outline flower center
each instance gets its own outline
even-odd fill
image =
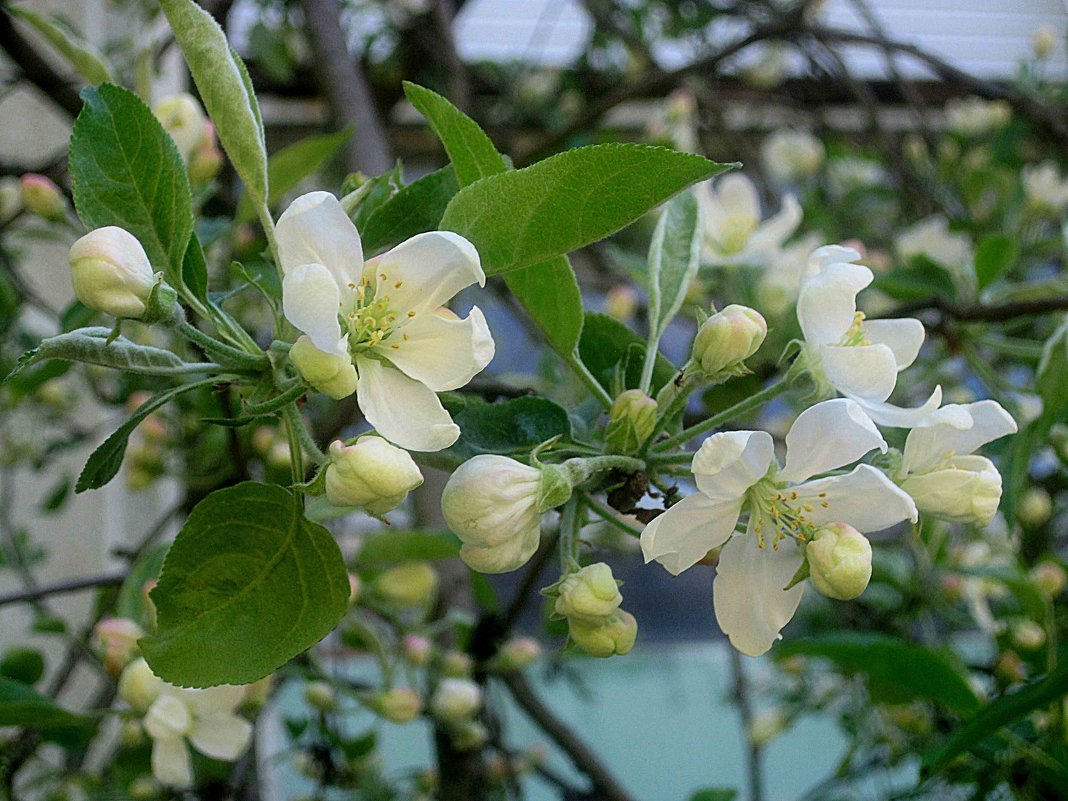
[[[349,335],[348,344],[350,353],[354,356],[358,353],[372,348],[389,339],[394,334],[399,322],[399,312],[393,307],[389,294],[376,295],[375,287],[366,279],[361,279],[359,284],[349,284],[349,288],[355,292],[355,301],[350,312],[339,314],[342,327]],[[384,273],[379,275],[385,287],[388,279]],[[403,285],[403,281],[397,281],[395,285],[398,289]],[[408,312],[407,318],[415,317],[415,312]],[[396,350],[400,346],[395,343],[390,346]]]
[[[841,346],[868,346],[872,344],[868,339],[867,341],[863,327],[865,316],[863,312],[859,311],[855,313],[853,322],[850,327],[844,335],[840,343]]]
[[[746,498],[753,529],[759,539],[758,545],[762,549],[766,547],[767,537],[771,540],[771,548],[777,551],[780,541],[789,537],[801,542],[809,541],[820,527],[807,517],[815,509],[814,504],[800,498],[798,493],[784,482],[776,480],[774,466],[768,474],[747,491]],[[817,501],[823,508],[830,508],[826,492],[820,492]]]

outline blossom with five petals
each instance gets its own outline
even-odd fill
[[[344,369],[355,373],[353,383],[361,411],[383,437],[408,450],[437,452],[457,440],[460,432],[434,393],[464,387],[494,356],[494,344],[482,312],[476,306],[463,320],[443,306],[458,292],[471,284],[484,285],[485,278],[476,249],[465,238],[450,232],[436,231],[420,234],[365,262],[359,233],[333,194],[315,191],[295,199],[278,221],[276,234],[283,275],[283,310],[286,317],[321,354],[336,359]]]
[[[862,532],[878,531],[902,521],[918,519],[913,500],[875,467],[861,464],[847,474],[818,478],[812,476],[842,468],[877,448],[885,452],[887,444],[859,405],[849,399],[834,399],[811,406],[797,418],[786,437],[786,462],[781,470],[775,458],[773,438],[764,431],[735,431],[716,433],[705,440],[691,462],[698,492],[680,501],[651,522],[640,536],[646,562],[656,560],[675,576],[698,562],[712,549],[722,546],[713,589],[716,619],[736,649],[750,656],[766,652],[793,616],[803,594],[803,582],[785,590],[805,560],[800,546],[825,524],[843,521]],[[741,515],[749,516],[745,533],[734,534]]]
[[[784,241],[794,232],[800,223],[802,215],[801,207],[793,196],[785,196],[780,212],[762,222],[760,202],[756,187],[750,179],[741,174],[730,174],[719,179],[713,184],[701,184],[695,190],[704,225],[704,238],[703,251],[705,259],[716,264],[733,264],[749,266],[765,266],[780,250]]]
[[[916,359],[925,336],[922,322],[912,318],[868,321],[856,305],[856,295],[871,283],[874,276],[868,267],[854,263],[861,255],[855,250],[838,246],[826,246],[814,252],[809,264],[810,273],[802,282],[797,304],[797,315],[804,338],[801,359],[822,392],[836,391],[857,402],[877,424],[895,427],[915,426],[937,408],[941,401],[941,388],[937,386],[925,403],[918,408],[906,409],[886,403],[896,385],[897,375]]]

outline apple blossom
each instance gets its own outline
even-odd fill
[[[445,678],[439,684],[432,695],[430,702],[430,709],[434,716],[443,721],[450,723],[458,723],[471,717],[480,709],[482,702],[482,693],[480,687],[474,682],[468,679],[458,678]]]
[[[731,304],[707,319],[698,330],[693,343],[693,361],[707,377],[744,370],[743,361],[753,355],[764,341],[767,333],[767,325],[762,315],[749,307]]]
[[[915,503],[876,468],[862,464],[846,474],[814,479],[815,475],[842,468],[874,449],[886,451],[886,443],[862,408],[852,400],[839,399],[822,402],[801,413],[786,436],[786,465],[781,469],[775,460],[773,438],[764,431],[731,431],[708,436],[692,460],[698,492],[677,503],[647,525],[640,538],[646,562],[656,560],[675,576],[702,560],[709,551],[722,546],[713,589],[717,621],[737,649],[751,656],[768,651],[796,610],[803,592],[803,583],[785,589],[805,561],[799,545],[812,539],[820,528],[830,523],[846,523],[863,532],[878,531],[904,520],[917,520]],[[734,534],[741,515],[749,515],[745,533]]]
[[[1062,566],[1052,561],[1046,561],[1038,564],[1030,570],[1030,578],[1041,591],[1050,598],[1055,598],[1063,591],[1068,583],[1068,575]]]
[[[436,596],[439,582],[438,575],[428,562],[407,562],[386,570],[374,579],[372,587],[375,594],[388,605],[400,608],[426,608]]]
[[[987,100],[977,97],[951,99],[945,103],[946,122],[949,129],[964,136],[980,136],[1005,126],[1011,118],[1011,108],[1005,100]]]
[[[987,525],[997,511],[1001,495],[1001,477],[991,460],[973,453],[980,446],[1016,431],[1017,427],[1011,416],[995,401],[985,400],[965,405],[950,404],[936,411],[923,424],[912,429],[907,437],[896,479],[900,485],[914,500],[920,511],[954,522],[968,522]]]
[[[96,229],[78,239],[72,246],[69,253],[72,280],[75,294],[85,306],[119,318],[139,319],[144,316],[156,278],[144,249],[136,237],[120,227],[110,226]]]
[[[376,436],[362,436],[352,445],[346,445],[339,441],[332,442],[329,448],[329,461],[325,469],[326,498],[335,506],[358,506],[377,516],[381,516],[393,510],[403,502],[409,492],[423,483],[423,477],[417,465],[407,452]]]
[[[811,541],[806,544],[804,551],[809,570],[809,577],[817,591],[828,597],[840,600],[850,600],[859,596],[867,586],[872,572],[872,549],[867,539],[853,527],[844,523],[829,523],[818,530]]]
[[[622,603],[622,596],[619,591],[619,584],[613,576],[611,568],[606,563],[594,563],[566,575],[554,589],[555,596],[554,614],[591,625],[599,624],[612,614]]]
[[[834,390],[855,401],[877,424],[898,427],[915,425],[937,408],[941,400],[941,389],[937,387],[921,408],[905,409],[888,404],[887,400],[895,387],[898,373],[910,365],[917,357],[925,335],[922,323],[914,318],[868,321],[856,307],[856,295],[874,279],[870,269],[855,262],[861,257],[857,251],[839,246],[826,246],[812,253],[809,276],[802,282],[797,303],[797,315],[804,338],[798,366],[808,371],[822,393]]]
[[[809,266],[812,255],[824,241],[822,235],[817,232],[811,232],[783,248],[774,256],[766,269],[761,272],[757,287],[757,304],[763,313],[776,317],[785,313],[790,306],[796,302],[801,283],[811,270]]]
[[[934,215],[923,219],[900,232],[894,240],[895,250],[901,259],[908,261],[921,254],[949,269],[955,277],[970,271],[970,266],[974,258],[974,252],[971,241],[965,233],[950,232],[946,218],[941,215]]]
[[[653,432],[656,426],[657,402],[638,389],[631,389],[623,392],[614,400],[609,411],[609,422],[604,436],[610,452],[617,453],[633,453],[639,450]]]
[[[783,129],[774,132],[766,139],[761,148],[761,157],[768,174],[776,181],[787,184],[810,176],[817,172],[825,160],[826,152],[823,143],[809,132],[795,130]]]
[[[433,646],[430,640],[417,634],[409,633],[403,636],[401,643],[401,653],[406,662],[417,667],[425,666],[429,661],[433,651]]]
[[[1068,206],[1068,178],[1063,177],[1053,161],[1046,161],[1039,164],[1027,165],[1022,168],[1021,178],[1024,192],[1028,202],[1035,209],[1055,214],[1062,213]]]
[[[762,222],[760,203],[756,187],[750,179],[741,174],[728,174],[711,184],[700,184],[695,190],[704,224],[704,239],[703,252],[705,260],[718,264],[737,264],[751,266],[764,266],[769,262],[801,222],[801,207],[793,196],[785,196],[780,212]]]
[[[204,125],[207,121],[199,102],[191,95],[186,92],[165,97],[156,103],[153,112],[175,144],[184,161],[188,163],[194,151],[201,142],[204,134]]]
[[[66,213],[66,202],[58,186],[50,179],[42,175],[29,173],[22,176],[20,180],[21,204],[25,210],[47,220],[60,220]]]
[[[407,450],[438,451],[454,443],[460,434],[435,393],[460,388],[491,361],[495,346],[481,311],[476,307],[462,320],[442,306],[463,288],[486,281],[476,250],[466,239],[448,231],[421,233],[365,263],[359,233],[337,199],[327,192],[313,192],[297,198],[278,219],[276,236],[283,274],[283,310],[287,319],[306,336],[319,352],[351,360],[356,372],[355,390],[361,411],[382,436]],[[313,384],[324,371],[334,376],[346,375],[345,386],[331,381],[331,395],[338,398],[351,381],[351,373],[338,366],[331,370],[317,367]],[[305,370],[312,360],[305,354]]]
[[[568,618],[569,637],[579,648],[589,655],[598,658],[608,658],[615,655],[626,655],[633,647],[637,632],[637,623],[633,615],[621,609],[615,609],[610,615],[596,622],[587,622],[578,618]]]

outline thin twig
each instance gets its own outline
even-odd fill
[[[989,305],[977,304],[961,304],[936,296],[927,299],[906,303],[886,313],[885,317],[892,318],[911,315],[925,311],[935,311],[948,318],[968,322],[987,321],[994,322],[1061,311],[1068,311],[1068,296],[1057,296]]]
[[[34,587],[11,593],[0,595],[0,606],[16,603],[34,602],[40,599],[97,587],[120,585],[126,579],[127,571],[116,571],[114,572],[77,578],[46,585],[38,585]]]

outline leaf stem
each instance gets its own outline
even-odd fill
[[[662,332],[651,333],[646,347],[639,387],[642,393],[646,395],[650,394],[651,384],[657,358],[659,354],[659,344]]]
[[[574,494],[561,509],[559,547],[561,570],[565,574],[571,572],[573,563],[577,561],[578,534],[581,528],[581,520],[579,512],[579,494]]]
[[[301,483],[304,479],[303,461],[300,457],[304,451],[316,464],[321,464],[326,461],[326,456],[320,449],[307,428],[296,404],[291,402],[282,408],[283,419],[286,423],[291,452],[296,454],[297,459],[293,460],[294,472],[294,483]]]
[[[271,364],[267,356],[261,352],[257,354],[233,347],[216,339],[197,328],[184,319],[179,318],[174,324],[178,331],[189,340],[197,344],[208,354],[218,359],[230,362],[240,367],[259,371],[270,370]]]
[[[277,396],[265,402],[245,405],[244,412],[251,416],[257,416],[269,414],[296,401],[307,392],[307,388],[302,381],[298,381],[293,385]]]
[[[693,438],[760,406],[786,391],[788,387],[787,379],[780,379],[761,391],[717,414],[668,438],[655,446],[652,451],[658,454],[676,447],[681,446]]]
[[[611,407],[613,399],[592,374],[578,355],[577,350],[563,357],[569,366],[590,392],[601,404],[606,410]]]

